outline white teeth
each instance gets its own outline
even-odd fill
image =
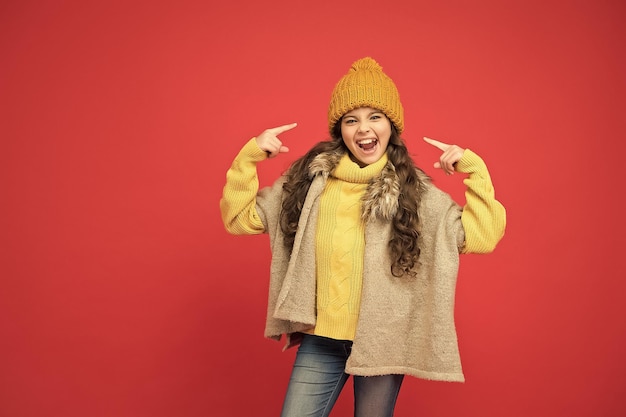
[[[370,144],[374,142],[374,139],[366,139],[364,140],[356,142],[360,145],[366,145]]]

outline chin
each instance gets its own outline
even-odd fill
[[[359,161],[364,165],[369,165],[375,163],[379,161],[381,157],[380,155],[371,155],[373,156],[369,156],[362,158],[360,158]]]

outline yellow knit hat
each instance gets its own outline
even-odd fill
[[[393,81],[382,71],[382,67],[373,59],[369,57],[365,57],[354,62],[347,74],[340,79],[332,92],[328,114],[329,128],[331,132],[336,124],[342,117],[347,112],[360,107],[372,107],[380,110],[391,120],[397,129],[398,133],[402,133],[404,126],[404,114],[398,91]]]

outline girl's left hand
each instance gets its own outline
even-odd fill
[[[455,165],[462,157],[465,150],[457,145],[452,145],[441,142],[430,138],[424,137],[425,141],[443,151],[443,152],[438,162],[434,163],[434,167],[438,169],[443,169],[446,174],[450,175],[454,174],[455,169]]]

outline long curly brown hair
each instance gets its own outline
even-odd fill
[[[419,201],[419,194],[418,189],[420,182],[417,168],[396,128],[392,122],[392,131],[387,150],[388,159],[394,166],[400,185],[400,194],[398,200],[398,209],[392,222],[393,229],[392,234],[388,247],[392,262],[391,273],[397,277],[405,275],[416,275],[412,270],[418,261],[420,250],[419,244],[420,232],[418,211]],[[285,236],[285,245],[290,251],[293,246],[299,219],[305,199],[312,181],[309,171],[309,165],[318,154],[341,150],[349,151],[343,141],[341,134],[340,121],[332,129],[330,140],[320,142],[315,145],[304,155],[294,162],[286,172],[286,181],[283,186],[286,196],[283,202],[280,219],[281,228]]]

